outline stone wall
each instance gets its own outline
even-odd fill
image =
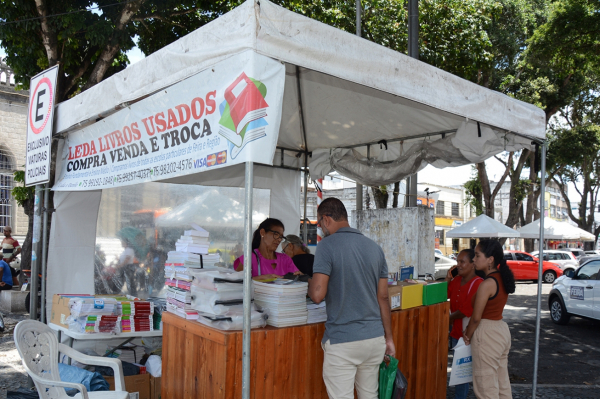
[[[26,137],[26,127],[28,96],[28,92],[15,90],[13,73],[4,63],[0,61],[0,153],[6,154],[9,158],[12,165],[12,170],[2,169],[1,173],[9,173],[15,170],[23,170],[25,163]],[[17,206],[15,201],[11,198],[12,212],[13,235],[25,236],[27,232],[27,217],[24,213],[22,208]]]

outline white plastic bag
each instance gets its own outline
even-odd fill
[[[449,386],[452,386],[472,382],[473,378],[472,367],[472,359],[471,346],[465,345],[463,338],[460,338],[456,346],[453,348],[454,354],[450,379]]]
[[[157,378],[162,376],[162,360],[160,356],[154,355],[152,355],[148,357],[148,358],[145,365],[147,372],[151,374],[153,377]]]

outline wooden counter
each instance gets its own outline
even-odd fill
[[[241,398],[242,380],[242,331],[221,331],[164,312],[163,317],[162,397],[170,399],[197,398]],[[251,397],[256,399],[305,398],[328,398],[322,377],[323,352],[320,345],[325,328],[323,323],[283,328],[269,327],[251,330]],[[399,367],[409,381],[408,399],[446,399],[449,311],[449,302],[392,312],[392,323]]]

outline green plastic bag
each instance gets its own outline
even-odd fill
[[[386,364],[385,360],[381,363],[379,371],[379,399],[391,399],[393,394],[394,384],[398,367],[398,360],[393,357],[389,357],[389,364]]]

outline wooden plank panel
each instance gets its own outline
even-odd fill
[[[307,397],[319,397],[316,395],[320,395],[320,386],[319,382],[322,381],[322,359],[319,364],[319,351],[322,356],[322,350],[320,344],[322,337],[319,333],[318,325],[312,324],[310,328],[309,336],[307,342],[309,349],[307,355],[307,362],[310,366],[308,370],[308,378]]]
[[[328,398],[326,387],[322,378],[323,370],[324,353],[320,345],[325,332],[325,323],[320,323],[318,327],[319,347],[322,350],[318,351],[317,349],[317,358],[318,364],[315,366],[318,368],[319,376],[318,380],[320,387],[320,395],[314,397]]]
[[[255,364],[255,377],[251,397],[258,398],[265,398],[265,392],[266,370],[270,366],[265,364],[266,346],[266,332],[262,331],[258,331],[251,334],[256,336],[256,351],[252,360]]]
[[[426,398],[425,393],[425,386],[429,383],[427,365],[427,347],[426,349],[427,339],[428,319],[429,307],[419,307],[419,316],[418,331],[416,337],[415,336],[417,342],[416,349],[417,355],[415,373],[416,371],[415,391],[414,398]]]
[[[437,398],[436,394],[437,392],[437,377],[439,370],[438,366],[436,363],[438,350],[437,346],[438,336],[438,329],[440,316],[439,311],[440,307],[435,305],[431,306],[428,306],[428,328],[426,334],[426,352],[427,350],[426,364],[429,371],[429,382],[425,387],[425,397],[430,398]]]
[[[237,342],[236,335],[228,335],[226,338],[226,342],[224,347],[225,353],[225,366],[226,364],[225,373],[225,379],[224,383],[225,395],[224,397],[227,399],[240,399],[235,397],[234,381],[237,371]],[[218,358],[217,361],[221,361]]]
[[[294,357],[292,365],[292,397],[297,398],[303,398],[307,397],[308,374],[310,369],[308,361],[308,353],[314,351],[315,348],[311,348],[308,341],[312,327],[309,324],[299,329],[298,334],[293,338],[294,342]]]
[[[183,396],[185,399],[189,399],[197,397],[195,391],[196,387],[194,386],[195,378],[194,374],[196,370],[194,366],[196,365],[195,358],[189,354],[196,353],[205,353],[205,350],[201,350],[201,347],[196,347],[196,340],[200,341],[193,333],[186,332],[181,343],[183,346],[181,353],[180,351],[181,360],[180,360],[183,365],[183,371],[182,369],[184,385],[183,391]]]
[[[275,367],[276,350],[277,344],[275,341],[275,330],[271,330],[265,333],[265,388],[264,399],[279,399],[274,396],[275,372],[274,365]],[[260,399],[260,397],[256,397],[256,399]]]
[[[225,343],[225,336],[229,334],[234,334],[234,332],[223,331],[206,326],[196,321],[188,320],[182,318],[168,312],[164,312],[162,320],[163,324],[167,323],[178,328],[178,329],[187,331],[193,334],[224,345]]]
[[[250,397],[260,397],[253,394],[255,389],[257,374],[257,363],[258,347],[258,343],[259,339],[258,334],[251,332],[250,337],[251,337],[250,350],[251,354],[250,359]]]
[[[417,338],[419,321],[420,319],[420,312],[416,309],[411,309],[406,311],[407,314],[406,319],[407,327],[408,327],[406,347],[407,348],[406,355],[406,359],[403,363],[404,370],[402,370],[408,382],[408,388],[406,397],[412,399],[416,399],[415,392],[416,391],[417,377],[416,367],[417,363],[418,343]]]
[[[437,338],[438,356],[436,362],[439,372],[438,370],[437,388],[438,386],[437,398],[443,399],[446,398],[447,386],[447,370],[448,348],[448,333],[445,326],[449,325],[449,302],[439,304],[440,310],[440,322],[438,325],[438,340]]]
[[[235,334],[236,344],[236,371],[234,381],[235,381],[234,388],[234,398],[241,398],[242,394],[242,373],[243,369],[242,365],[243,351],[243,335],[241,331],[240,331]]]

